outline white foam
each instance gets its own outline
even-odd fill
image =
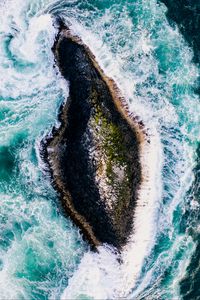
[[[42,50],[41,44],[43,40],[41,36],[41,42],[37,41],[39,38],[39,34],[44,33],[48,33],[49,41],[50,44],[53,44],[54,38],[56,33],[56,29],[52,26],[52,19],[51,15],[45,14],[47,15],[36,16],[32,17],[28,25],[28,27],[25,33],[26,34],[22,33],[22,37],[17,39],[14,39],[11,48],[12,51],[17,54],[24,59],[30,62],[36,63],[38,61],[39,55],[38,57],[38,52]]]
[[[99,247],[99,253],[93,253],[89,252],[85,253],[79,266],[73,277],[70,280],[68,285],[60,299],[76,299],[77,296],[83,295],[91,297],[95,299],[113,299],[115,293],[114,292],[116,288],[117,283],[120,283],[120,278],[121,274],[120,269],[120,265],[116,259],[116,255],[108,247],[104,246],[105,247]],[[115,270],[115,272],[111,272],[111,270]]]

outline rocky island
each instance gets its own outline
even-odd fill
[[[59,129],[53,129],[51,134],[43,142],[43,154],[51,172],[54,186],[59,193],[63,209],[80,229],[84,236],[94,248],[103,243],[108,243],[120,250],[126,243],[133,228],[134,212],[142,180],[142,168],[140,154],[143,141],[147,138],[143,122],[129,112],[127,104],[114,81],[105,75],[89,48],[59,19],[59,31],[53,47],[56,62],[62,75],[69,82],[69,95],[67,100],[60,109],[59,118],[61,125]]]

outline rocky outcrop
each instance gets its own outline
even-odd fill
[[[143,123],[129,113],[126,103],[113,80],[107,77],[99,66],[89,48],[60,21],[59,30],[53,49],[56,61],[63,76],[69,83],[69,97],[60,110],[59,118],[62,123],[58,130],[54,129],[50,137],[45,138],[43,150],[51,171],[54,185],[59,192],[63,208],[93,246],[97,246],[103,243],[108,243],[119,249],[125,244],[133,228],[134,210],[136,204],[138,193],[142,180],[140,157],[140,147],[145,137],[144,127]]]

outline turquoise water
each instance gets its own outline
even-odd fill
[[[170,27],[166,18],[166,7],[153,0],[76,0],[61,1],[19,0],[5,0],[0,3],[0,121],[0,231],[0,299],[110,299],[122,297],[133,299],[181,299],[180,284],[186,273],[197,243],[190,231],[199,232],[197,213],[199,208],[198,198],[191,187],[195,179],[196,151],[199,139],[200,110],[199,97],[194,93],[200,69],[192,63],[193,52],[187,45],[177,28]],[[40,142],[54,125],[58,126],[57,115],[60,104],[67,98],[68,87],[54,66],[54,59],[51,50],[56,32],[52,24],[52,15],[62,15],[72,28],[90,47],[107,74],[116,80],[133,111],[142,117],[146,125],[156,137],[155,154],[155,180],[150,181],[154,191],[149,216],[143,216],[141,228],[137,227],[137,239],[131,251],[126,251],[123,266],[119,265],[116,253],[108,246],[101,247],[99,254],[90,252],[88,245],[84,242],[77,228],[67,219],[62,216],[58,199],[39,153]],[[186,211],[192,219],[184,217]]]

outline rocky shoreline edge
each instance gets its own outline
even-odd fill
[[[150,138],[146,129],[140,118],[131,113],[127,104],[115,82],[105,74],[97,62],[95,57],[88,47],[59,19],[59,31],[52,49],[54,53],[56,62],[62,75],[69,83],[69,98],[60,108],[59,119],[61,125],[59,129],[53,128],[52,132],[42,141],[41,154],[47,164],[51,175],[53,184],[60,196],[61,203],[64,211],[80,229],[94,250],[103,243],[107,243],[120,250],[127,242],[130,234],[134,227],[134,212],[145,177],[143,173],[143,169],[141,156],[144,155],[144,150],[150,142]]]

